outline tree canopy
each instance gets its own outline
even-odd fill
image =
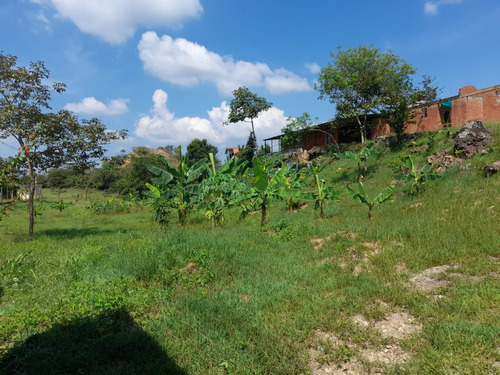
[[[228,118],[228,123],[234,123],[242,121],[246,121],[251,123],[251,131],[255,139],[256,139],[254,127],[254,119],[258,117],[261,112],[269,110],[272,106],[272,103],[252,92],[247,87],[241,87],[233,91],[234,98],[230,101],[230,110]]]
[[[413,83],[412,76],[416,73],[416,69],[392,52],[382,53],[380,49],[372,46],[362,46],[343,50],[339,47],[336,53],[330,53],[333,61],[326,67],[321,69],[315,89],[319,92],[319,99],[327,99],[332,103],[336,105],[337,117],[341,119],[354,119],[359,127],[362,143],[366,143],[368,114],[383,113],[391,119],[391,124],[406,124],[410,115],[410,110],[401,111],[402,108],[409,109],[422,100],[431,100],[435,98],[437,89],[430,86],[432,80],[425,77],[421,88]]]
[[[188,166],[194,165],[197,161],[202,160],[208,160],[209,154],[211,153],[216,155],[218,151],[217,147],[208,143],[207,139],[202,140],[195,138],[188,144],[187,149],[186,158],[186,162]]]
[[[96,118],[88,120],[80,120],[70,112],[63,110],[56,113],[48,112],[51,108],[49,104],[52,92],[60,93],[65,91],[65,84],[60,83],[44,84],[50,77],[50,73],[42,61],[32,63],[27,67],[17,67],[17,57],[0,53],[0,138],[14,137],[25,152],[24,163],[27,167],[30,179],[29,196],[30,219],[29,232],[29,237],[33,238],[34,216],[34,204],[33,199],[35,188],[36,173],[63,165],[68,165],[81,171],[95,164],[95,159],[102,157],[105,151],[103,146],[113,140],[126,137],[126,131],[113,132],[107,131],[105,126]]]

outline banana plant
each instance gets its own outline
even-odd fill
[[[283,196],[287,198],[287,204],[289,214],[293,211],[293,203],[294,198],[305,198],[305,194],[303,194],[301,190],[306,184],[306,178],[301,174],[292,166],[287,166],[284,172],[287,182],[286,190],[282,192]]]
[[[331,187],[325,187],[326,183],[324,179],[320,178],[319,174],[325,166],[321,167],[317,165],[310,167],[313,173],[315,178],[316,191],[305,194],[306,198],[315,200],[315,209],[320,209],[320,218],[325,218],[323,207],[325,201],[328,200],[335,201],[339,201],[340,193],[336,191]]]
[[[374,153],[374,143],[369,143],[364,146],[359,152],[346,151],[342,154],[335,154],[340,157],[351,159],[355,159],[357,163],[358,178],[358,182],[362,182],[363,178],[361,163],[362,164],[363,160],[365,165],[365,175],[367,172],[367,161],[368,157]]]
[[[377,194],[373,199],[370,199],[366,193],[363,183],[359,181],[358,186],[358,192],[346,185],[345,189],[350,196],[355,200],[366,205],[368,208],[368,212],[369,226],[372,227],[373,216],[372,213],[373,207],[384,202],[388,201],[392,195],[395,186],[391,185],[382,191]]]
[[[264,226],[267,218],[267,211],[269,200],[275,198],[282,198],[289,193],[287,193],[287,180],[284,173],[286,169],[282,168],[274,169],[263,163],[260,158],[254,157],[252,161],[252,170],[254,175],[253,184],[250,188],[247,197],[250,202],[247,206],[243,205],[243,210],[242,217],[246,216],[250,209],[256,206],[260,206],[261,210],[261,225]]]
[[[212,222],[214,228],[223,225],[225,217],[224,213],[225,209],[230,207],[242,201],[248,188],[238,177],[243,173],[247,163],[238,164],[236,158],[233,158],[217,171],[215,165],[213,153],[209,153],[210,167],[210,176],[201,182],[198,197],[198,202],[200,207],[205,209],[205,217]]]
[[[417,168],[410,156],[406,156],[401,160],[408,171],[408,173],[395,176],[395,179],[404,181],[410,185],[410,194],[418,195],[424,188],[427,181],[431,181],[436,180],[442,176],[432,172],[432,163],[427,163],[420,169]]]
[[[178,148],[178,154],[179,164],[177,168],[173,166],[162,156],[158,157],[163,167],[148,166],[148,170],[158,177],[152,180],[153,184],[145,183],[150,191],[150,195],[155,202],[164,201],[172,208],[177,210],[180,225],[185,225],[188,215],[194,203],[194,199],[197,195],[198,185],[194,185],[203,175],[207,170],[206,160],[200,160],[190,167],[186,163],[186,158],[182,154],[181,145]]]

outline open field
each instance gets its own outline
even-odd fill
[[[499,127],[494,127],[495,144],[487,155],[478,156],[444,172],[444,178],[429,182],[420,196],[409,196],[405,185],[397,183],[393,201],[374,207],[373,228],[368,227],[367,209],[343,192],[339,202],[329,202],[325,209],[326,219],[320,220],[311,202],[289,214],[283,201],[271,204],[269,224],[261,229],[259,215],[251,215],[239,223],[237,208],[229,211],[223,228],[213,229],[200,212],[193,212],[185,228],[172,224],[163,231],[152,221],[149,208],[133,202],[125,212],[98,214],[86,208],[83,191],[45,192],[41,214],[35,224],[35,240],[27,241],[28,215],[22,202],[0,225],[0,373],[10,374],[378,374],[500,374],[500,176],[482,178],[482,167],[500,158]],[[391,182],[402,154],[410,154],[406,147],[399,153],[382,152],[369,159],[365,184],[369,192],[378,192]],[[340,191],[347,184],[356,185],[356,166],[354,160],[330,160],[323,178]],[[420,143],[430,142],[435,151],[452,145],[444,132],[435,139],[421,138]],[[102,202],[111,197],[93,191],[88,202]],[[61,211],[56,210],[58,195],[72,205]],[[411,154],[420,166],[431,151]]]

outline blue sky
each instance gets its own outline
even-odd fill
[[[54,111],[64,108],[71,110],[82,118],[98,117],[110,129],[129,129],[129,139],[108,146],[108,154],[113,155],[136,146],[186,145],[194,138],[206,138],[223,152],[224,148],[246,143],[250,128],[248,123],[221,125],[227,118],[231,92],[241,85],[273,102],[273,108],[260,116],[256,123],[257,140],[278,134],[289,118],[307,112],[321,123],[334,117],[335,109],[328,101],[320,101],[313,88],[319,69],[331,62],[330,51],[371,44],[385,51],[389,49],[417,68],[417,81],[423,74],[436,77],[435,83],[442,88],[441,97],[454,96],[463,85],[475,85],[478,89],[500,84],[500,35],[498,31],[500,4],[499,0],[349,0],[285,0],[3,0],[0,4],[0,51],[17,56],[19,66],[42,59],[51,73],[51,80],[67,83],[66,93],[53,95],[52,107]],[[14,155],[18,146],[9,139],[0,142],[0,156]]]

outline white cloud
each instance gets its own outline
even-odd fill
[[[184,117],[178,118],[167,108],[168,94],[160,89],[154,92],[153,99],[153,107],[151,116],[145,116],[139,119],[135,132],[135,136],[145,139],[153,146],[158,146],[170,144],[176,146],[180,144],[185,146],[195,138],[204,139],[215,145],[223,152],[224,148],[246,143],[250,130],[250,124],[245,122],[233,123],[226,125],[222,125],[228,119],[229,107],[224,100],[219,107],[214,107],[207,112],[207,118],[195,117]],[[280,130],[288,123],[283,110],[273,107],[271,109],[260,114],[258,118],[254,120],[255,130],[260,145],[263,138],[280,134]]]
[[[121,99],[111,100],[108,106],[102,102],[97,100],[93,97],[86,97],[79,103],[69,103],[63,108],[65,109],[77,113],[89,114],[94,115],[119,115],[124,113],[128,111],[127,104],[129,101],[129,99]]]
[[[425,2],[424,6],[424,10],[425,14],[430,16],[437,15],[438,11],[438,9],[441,5],[452,4],[459,4],[463,1],[461,0],[440,0],[436,1],[429,1]]]
[[[97,36],[110,43],[117,44],[123,43],[134,34],[137,27],[153,27],[158,26],[180,28],[185,20],[199,17],[203,10],[199,0],[87,0],[30,0],[35,3],[48,4],[55,8],[59,17],[73,22],[83,32]]]
[[[192,86],[204,82],[210,82],[216,85],[217,89],[224,94],[229,94],[235,89],[241,86],[258,87],[263,87],[273,94],[279,94],[292,91],[310,91],[311,87],[306,79],[284,69],[272,70],[267,64],[242,61],[235,61],[230,57],[223,57],[216,53],[208,50],[203,46],[182,38],[174,39],[166,35],[159,38],[155,31],[144,33],[138,46],[140,58],[143,62],[145,70],[164,81],[184,86]]]
[[[306,63],[305,65],[306,69],[310,71],[311,73],[316,74],[317,74],[321,72],[321,67],[316,63]]]

